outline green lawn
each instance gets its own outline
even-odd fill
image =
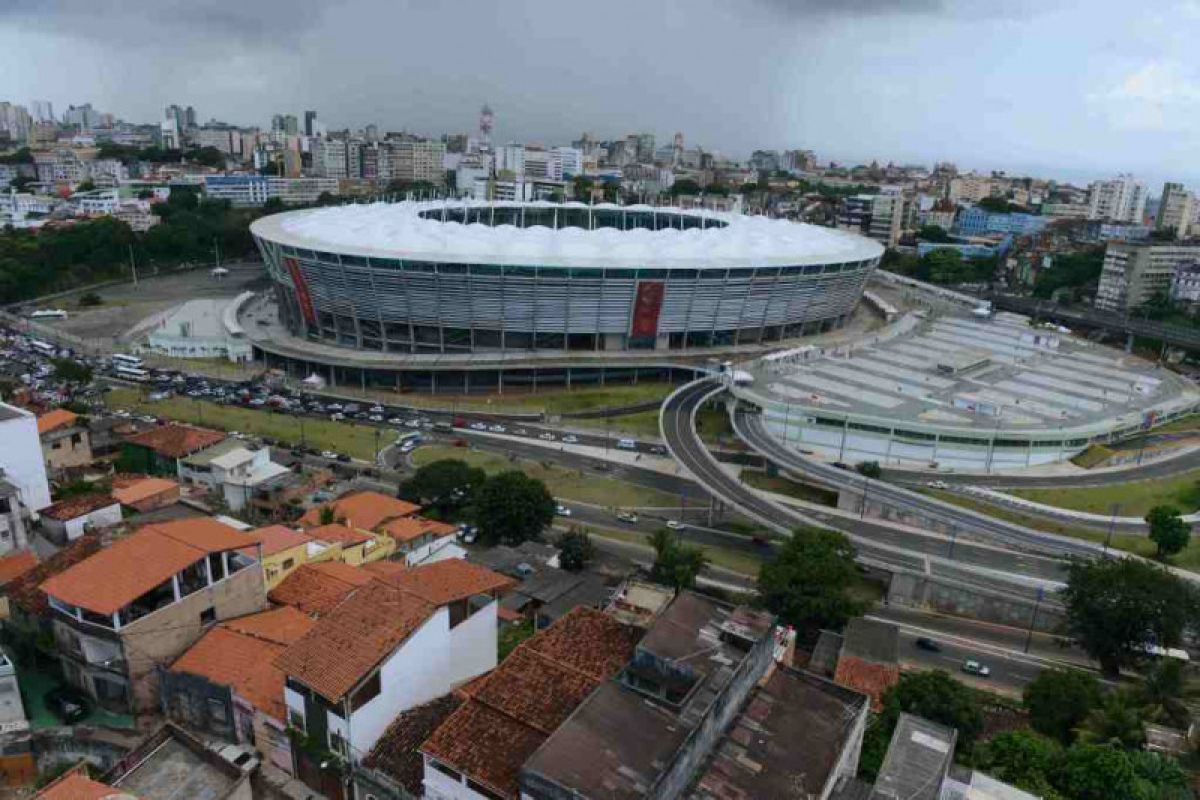
[[[153,402],[144,399],[138,390],[118,388],[105,395],[109,409],[122,409],[226,431],[237,431],[292,444],[301,443],[301,418],[257,409],[221,405],[210,402],[177,397]],[[374,460],[377,428],[345,422],[303,418],[303,441],[309,446],[322,450],[332,450],[370,461]],[[383,430],[378,440],[381,447],[390,443],[390,436]]]
[[[1151,433],[1169,433],[1188,432],[1195,431],[1200,432],[1200,414],[1190,414],[1163,425],[1155,427],[1151,430]]]
[[[412,461],[417,467],[442,459],[459,459],[492,473],[513,469],[519,469],[530,476],[543,481],[555,496],[562,498],[609,508],[657,507],[679,506],[679,498],[675,495],[639,486],[608,477],[586,474],[560,466],[548,460],[543,462],[521,459],[511,459],[499,453],[437,444],[418,447],[412,454]]]
[[[740,474],[741,481],[755,488],[791,497],[805,501],[830,506],[837,506],[837,496],[835,492],[802,484],[781,476],[769,476],[764,472],[748,469],[743,469]]]
[[[676,387],[669,383],[652,381],[635,384],[617,384],[602,386],[590,386],[568,390],[561,388],[533,393],[512,393],[466,396],[407,394],[389,396],[391,403],[433,408],[457,408],[465,410],[524,412],[543,412],[550,415],[628,405],[648,401],[665,399]]]
[[[1079,539],[1102,543],[1107,537],[1107,531],[1081,526],[1075,526],[1033,515],[1024,514],[948,491],[923,489],[924,492],[945,501],[986,514],[992,517],[1035,529]],[[1146,537],[1130,534],[1114,533],[1111,542],[1112,548],[1152,558],[1156,549],[1153,543]],[[1171,565],[1191,571],[1200,572],[1200,541],[1194,538],[1186,548],[1168,561]]]
[[[1101,487],[1077,488],[1017,489],[1009,491],[1013,495],[1048,505],[1105,515],[1109,514],[1113,503],[1120,504],[1119,516],[1143,516],[1154,506],[1164,504],[1174,505],[1184,513],[1190,513],[1200,508],[1200,470],[1160,480],[1133,481]]]
[[[570,427],[595,430],[597,432],[607,432],[612,435],[626,434],[639,439],[660,438],[659,410],[649,410],[610,418],[607,423],[604,419],[576,419],[564,420]]]
[[[756,577],[763,560],[753,553],[710,545],[699,545],[713,565],[751,577]],[[608,528],[598,528],[591,526],[584,526],[590,534],[599,538],[613,539],[639,545],[650,546],[648,536],[635,530]]]

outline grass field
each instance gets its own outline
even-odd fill
[[[1200,508],[1200,471],[1192,471],[1178,476],[1157,480],[1134,481],[1092,488],[1059,488],[1010,490],[1010,494],[1047,505],[1105,515],[1110,514],[1112,503],[1120,504],[1119,516],[1143,516],[1154,506],[1165,504],[1173,505],[1184,513],[1190,513]]]
[[[925,489],[924,492],[947,502],[977,511],[999,519],[1035,529],[1079,539],[1100,543],[1106,541],[1107,533],[1097,529],[1072,525],[1032,515],[1024,514],[947,491]],[[1155,545],[1146,537],[1130,534],[1114,533],[1111,542],[1113,548],[1147,557],[1154,557]],[[1200,542],[1194,538],[1186,548],[1167,562],[1174,566],[1200,573]]]
[[[743,469],[740,474],[741,481],[755,488],[775,493],[805,501],[830,506],[837,506],[837,497],[835,492],[802,484],[781,476],[769,476],[763,472],[749,469]]]
[[[749,552],[708,545],[699,545],[712,564],[750,577],[756,577],[763,562],[761,558]],[[650,547],[648,536],[637,531],[612,528],[602,528],[584,525],[584,528],[591,534],[600,538],[607,538]]]
[[[530,476],[543,481],[555,496],[608,508],[657,507],[678,506],[679,498],[675,495],[627,483],[613,478],[583,474],[548,461],[542,462],[520,459],[510,459],[498,453],[443,445],[428,445],[417,448],[412,455],[412,463],[418,467],[442,459],[460,459],[489,473],[518,469]]]
[[[550,415],[629,405],[637,403],[663,399],[674,390],[675,386],[662,382],[646,382],[635,384],[620,384],[572,389],[556,389],[525,394],[513,393],[482,395],[456,395],[388,394],[375,392],[374,396],[386,397],[388,402],[427,408],[446,408],[498,412],[546,413]]]
[[[144,399],[139,391],[134,389],[115,389],[105,396],[109,409],[123,409],[225,431],[238,431],[296,445],[303,440],[306,445],[322,450],[332,450],[370,461],[374,461],[377,428],[352,423],[313,419],[296,417],[262,410],[221,405],[209,402],[176,397],[152,402]],[[390,437],[384,430],[377,440],[380,446],[390,444]]]

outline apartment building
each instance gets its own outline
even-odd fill
[[[5,444],[0,449],[0,554],[16,549],[22,549],[27,545],[26,522],[32,513],[40,511],[52,503],[35,415],[16,407],[0,403],[0,440]]]
[[[1145,214],[1146,192],[1144,185],[1129,175],[1122,175],[1113,179],[1091,183],[1089,190],[1089,219],[1114,222],[1141,223]]]
[[[1094,305],[1099,309],[1123,315],[1139,307],[1158,294],[1169,296],[1177,272],[1200,261],[1200,246],[1162,244],[1109,242],[1106,247],[1104,260]]]
[[[895,247],[899,240],[903,220],[904,200],[898,190],[874,195],[857,195],[844,198],[838,213],[837,227],[854,229],[888,247]]]
[[[266,593],[256,546],[248,547],[245,533],[207,517],[151,524],[51,576],[41,586],[52,612],[52,629],[66,680],[105,708],[124,713],[150,712],[159,709],[159,667],[176,659],[213,624],[265,609]]]
[[[78,423],[78,415],[64,409],[56,409],[37,417],[37,427],[44,461],[48,470],[52,472],[90,465],[93,459],[89,430]]]
[[[1155,222],[1155,230],[1174,232],[1176,239],[1187,239],[1192,224],[1194,197],[1179,183],[1164,183]]]

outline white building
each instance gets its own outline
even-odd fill
[[[267,194],[269,198],[279,198],[283,203],[291,205],[316,203],[322,194],[338,195],[339,191],[338,180],[331,178],[267,178]]]
[[[91,191],[73,194],[70,201],[76,208],[77,213],[90,216],[111,215],[117,210],[120,204],[119,192],[115,189],[99,189]]]
[[[510,143],[502,146],[496,151],[496,171],[508,171],[519,177],[525,175],[525,164],[526,150],[523,144]]]
[[[247,291],[233,300],[217,298],[191,300],[160,315],[147,339],[148,350],[179,358],[211,358],[222,357],[236,363],[249,362],[253,349],[237,319],[238,310],[253,295]]]
[[[69,498],[43,509],[41,513],[41,525],[46,535],[53,541],[60,545],[76,540],[90,530],[102,529],[119,524],[122,520],[121,504],[111,496],[95,495]]]
[[[1155,230],[1173,230],[1176,239],[1187,239],[1192,222],[1194,198],[1192,194],[1185,189],[1182,184],[1169,182],[1164,184],[1155,221]]]
[[[24,522],[33,512],[39,512],[51,504],[50,493],[37,425],[36,417],[27,411],[0,402],[0,469],[0,554],[26,545]]]
[[[1178,287],[1175,277],[1180,270],[1200,262],[1200,247],[1174,244],[1140,244],[1108,242],[1094,305],[1099,309],[1122,314],[1139,307],[1158,294],[1170,295],[1175,292],[1186,293],[1189,281],[1186,277]]]
[[[1121,175],[1113,179],[1091,183],[1089,190],[1089,219],[1117,222],[1142,223],[1145,211],[1146,195],[1145,186],[1129,175]]]
[[[347,144],[344,140],[334,139],[319,139],[314,141],[312,148],[312,167],[317,177],[336,179],[344,179],[348,177],[347,166]]]

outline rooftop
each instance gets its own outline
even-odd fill
[[[449,559],[406,570],[383,579],[390,584],[411,593],[436,606],[482,594],[491,594],[511,588],[515,583],[512,579],[462,559]]]
[[[857,617],[849,621],[844,629],[841,653],[841,657],[852,656],[870,662],[888,665],[897,665],[899,656],[899,639],[897,626],[889,623]]]
[[[143,800],[223,800],[237,793],[243,797],[239,790],[249,779],[240,769],[206,748],[198,741],[181,729],[169,724],[144,741],[119,764],[113,773],[121,773],[114,778],[112,773],[105,777],[110,784]]]
[[[358,529],[353,529],[338,523],[307,528],[304,533],[312,539],[328,542],[336,542],[347,546],[351,546],[374,540],[373,536],[368,532]]]
[[[6,421],[23,417],[34,416],[23,409],[1,402],[0,403],[0,421]]]
[[[355,589],[371,581],[374,576],[361,568],[336,561],[301,565],[269,592],[268,598],[272,603],[291,606],[307,614],[320,616],[330,612]]]
[[[433,615],[436,607],[414,595],[374,579],[357,590],[327,614],[304,636],[275,660],[275,666],[330,701],[337,702]]]
[[[89,778],[83,764],[64,774],[44,787],[34,796],[34,800],[138,800],[134,796]]]
[[[11,579],[5,590],[11,604],[32,616],[40,616],[48,613],[49,608],[46,594],[41,587],[44,582],[92,556],[100,550],[101,546],[100,536],[93,533],[86,533],[32,568],[16,577]]]
[[[114,480],[112,494],[122,505],[132,505],[167,491],[180,488],[177,482],[163,478],[142,476],[137,478],[127,478],[123,480]]]
[[[105,493],[89,493],[68,498],[52,504],[41,511],[41,515],[57,521],[67,521],[81,517],[99,509],[119,503],[112,495]]]
[[[38,416],[37,419],[37,427],[39,435],[45,434],[56,429],[73,426],[78,419],[78,415],[68,410],[59,408]]]
[[[457,529],[452,525],[418,516],[397,517],[385,523],[380,530],[398,542],[408,542],[428,534],[438,538],[455,534]]]
[[[274,555],[278,553],[308,544],[314,537],[308,534],[293,530],[283,525],[276,524],[249,531],[247,535],[259,543],[264,557]]]
[[[496,669],[475,684],[471,697],[438,728],[422,747],[422,751],[510,798],[519,795],[518,775],[521,768],[554,729],[573,712],[593,688],[612,677],[631,658],[640,632],[594,609],[577,608],[520,645]]]
[[[286,710],[283,700],[286,675],[273,665],[274,660],[290,645],[301,638],[316,624],[313,619],[290,606],[225,622],[208,631],[169,668],[175,672],[183,672],[204,677],[216,684],[228,686],[264,713],[280,721],[286,720]]]
[[[0,587],[4,586],[30,571],[38,565],[38,557],[33,551],[16,551],[0,557]]]
[[[857,723],[866,713],[868,697],[809,673],[780,666],[765,684],[756,689],[717,747],[692,796],[693,800],[748,800],[752,798],[805,799],[822,795],[845,748],[860,746],[852,737]]]
[[[168,580],[174,575],[210,553],[239,549],[245,546],[244,534],[211,518],[203,517],[172,522],[149,524],[41,584],[45,592],[63,602],[103,615],[112,614]]]
[[[187,425],[172,423],[151,429],[127,437],[126,442],[148,448],[167,458],[184,458],[198,451],[216,444],[226,439],[226,433]]]
[[[481,262],[572,267],[690,268],[800,265],[835,260],[850,261],[879,258],[883,248],[869,239],[843,231],[765,217],[655,207],[538,203],[488,203],[465,201],[441,201],[361,204],[275,214],[252,223],[252,233],[286,245],[378,257],[474,264]],[[590,214],[623,226],[625,217],[647,218],[658,215],[667,220],[702,225],[688,230],[600,227],[591,230],[565,222],[570,217]],[[527,227],[488,224],[493,207],[498,215],[511,208],[546,215],[543,224]],[[440,221],[443,207],[450,213],[479,209],[484,218],[471,224]]]
[[[194,452],[183,460],[187,465],[195,467],[214,465],[226,468],[226,463],[216,463],[225,457],[242,453],[248,454],[252,453],[244,445],[241,440],[234,438],[228,438]],[[234,460],[234,465],[243,462],[246,457],[240,457]]]
[[[939,800],[943,780],[953,759],[957,735],[956,730],[907,713],[901,713],[882,765],[876,779],[872,800],[890,800],[902,797],[908,800]]]
[[[331,502],[310,509],[298,520],[298,525],[303,528],[312,527],[320,524],[321,510],[327,507],[333,508],[335,521],[340,521],[349,526],[373,531],[382,523],[392,518],[412,515],[419,511],[420,507],[394,497],[376,491],[363,491],[345,495]]]
[[[414,796],[421,796],[423,792],[424,759],[419,750],[424,741],[465,701],[458,693],[451,693],[400,714],[387,729],[364,760],[364,766],[380,771],[398,782]]]

